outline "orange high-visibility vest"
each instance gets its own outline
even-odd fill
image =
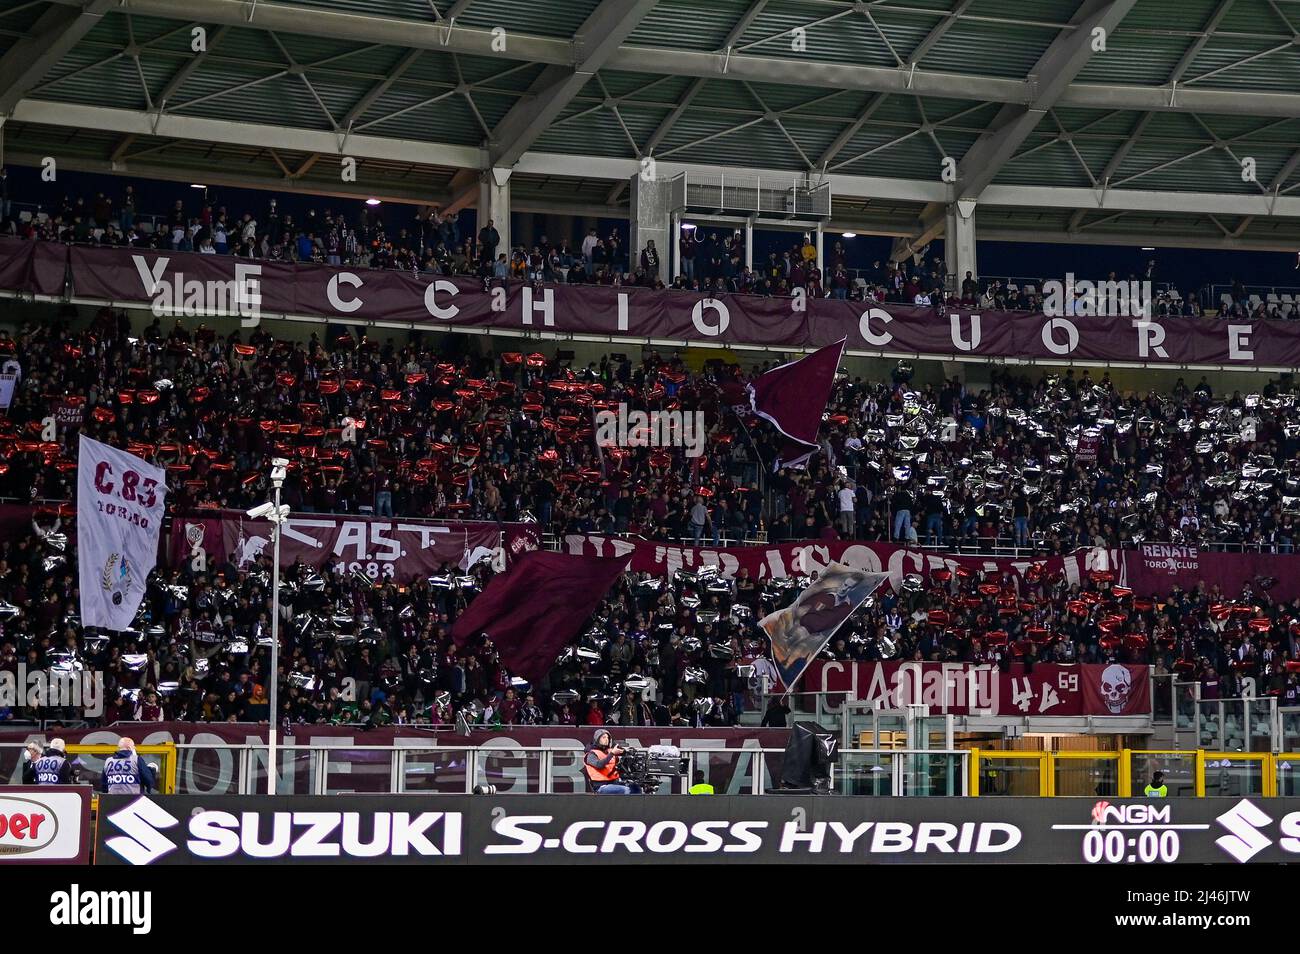
[[[613,756],[603,769],[590,764],[584,755],[584,766],[589,779],[598,784],[610,783],[618,781],[617,762],[617,756]]]

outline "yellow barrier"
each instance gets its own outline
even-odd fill
[[[1054,797],[1141,797],[1154,772],[1161,772],[1170,796],[1254,795],[1259,797],[1300,796],[1300,753],[1219,753],[1202,750],[1032,751],[970,749],[968,789],[972,796],[1008,795]]]
[[[1270,754],[1242,753],[1208,753],[1204,756],[1202,771],[1202,789],[1208,795],[1247,794],[1268,797],[1277,797],[1277,773],[1275,757]],[[1234,782],[1242,783],[1243,791],[1227,791],[1234,787]]]
[[[1280,796],[1300,796],[1300,753],[1291,752],[1278,754],[1273,757],[1273,765],[1271,771],[1275,792]]]
[[[1205,753],[1199,750],[1129,750],[1129,788],[1119,790],[1122,796],[1141,796],[1148,781],[1156,770],[1162,772],[1171,795],[1205,797],[1204,765]],[[1192,792],[1185,791],[1188,784],[1192,785]]]
[[[1041,751],[1034,752],[972,749],[969,761],[971,773],[969,791],[971,796],[990,795],[1044,796],[1050,793],[1049,753]]]
[[[136,752],[144,762],[157,761],[158,791],[163,794],[173,794],[176,790],[178,763],[176,746],[171,743],[136,745]],[[117,746],[110,744],[67,744],[67,752],[70,759],[82,756],[88,756],[101,760],[117,751]],[[97,788],[102,764],[87,764],[82,781]],[[92,798],[92,810],[98,811],[98,792]]]
[[[1048,796],[1103,796],[1114,797],[1125,790],[1126,762],[1123,752],[1083,751],[1048,752]]]

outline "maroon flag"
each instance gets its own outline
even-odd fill
[[[761,375],[748,386],[751,405],[755,413],[772,423],[786,439],[773,468],[788,467],[803,468],[817,447],[816,437],[833,385],[846,342],[846,338],[800,359],[777,367]]]
[[[524,553],[505,574],[494,577],[453,626],[452,639],[461,647],[471,635],[482,632],[495,644],[505,665],[513,673],[535,682],[548,674],[561,650],[570,643],[624,570],[631,556],[610,558],[578,556],[539,550]]]

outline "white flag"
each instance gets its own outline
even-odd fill
[[[145,592],[146,579],[155,566],[165,503],[165,471],[135,456],[84,436],[80,438],[77,502],[77,534],[82,625],[121,631],[130,627]]]

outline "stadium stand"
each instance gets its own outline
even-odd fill
[[[1043,281],[1019,284],[998,278],[961,280],[938,258],[915,263],[908,258],[853,268],[841,241],[835,242],[819,268],[815,248],[807,238],[751,267],[745,265],[744,236],[702,227],[684,233],[679,242],[680,271],[666,286],[660,275],[658,251],[629,249],[618,229],[601,238],[593,231],[575,248],[567,238],[552,242],[543,234],[533,245],[518,245],[494,258],[497,242],[486,235],[462,235],[458,215],[429,211],[402,225],[386,227],[382,216],[360,202],[352,214],[326,207],[320,215],[310,209],[305,222],[297,222],[271,198],[264,213],[248,210],[237,214],[202,200],[196,208],[179,197],[170,212],[137,219],[133,186],[125,186],[118,206],[101,192],[93,198],[66,195],[56,209],[44,210],[34,201],[13,200],[11,216],[0,221],[0,235],[111,248],[120,247],[232,255],[247,259],[400,269],[424,274],[557,283],[670,288],[701,293],[788,296],[798,287],[812,296],[925,304],[941,307],[977,306],[992,311],[1041,311]],[[1289,301],[1250,294],[1233,278],[1226,299],[1212,303],[1216,313],[1252,319],[1300,317]],[[1152,304],[1155,316],[1200,316],[1203,307],[1198,295],[1164,286]],[[1126,279],[1150,277],[1128,273]]]
[[[155,321],[137,339],[125,315],[105,310],[82,332],[57,325],[28,328],[0,344],[25,369],[0,440],[3,496],[30,501],[70,500],[71,448],[37,440],[52,396],[83,403],[84,433],[125,447],[169,469],[177,512],[246,507],[266,498],[266,460],[286,451],[296,460],[284,496],[294,512],[515,521],[534,517],[553,534],[624,534],[680,543],[853,539],[1038,556],[1151,540],[1291,553],[1296,499],[1285,492],[1300,426],[1291,388],[1273,383],[1258,395],[1217,398],[1207,383],[1166,394],[1120,395],[1105,376],[999,375],[988,393],[968,394],[957,381],[913,391],[903,366],[888,383],[841,379],[823,424],[823,456],[809,472],[762,473],[774,450],[772,430],[737,404],[745,374],[719,362],[693,374],[671,355],[574,369],[567,362],[509,352],[490,359],[353,338],[291,343],[258,328],[247,339]],[[791,587],[740,578],[704,595],[691,574],[622,583],[544,686],[517,684],[487,643],[456,653],[448,627],[491,572],[480,564],[470,591],[374,583],[332,570],[290,572],[291,586],[320,613],[353,617],[355,641],[286,629],[281,718],[293,722],[503,722],[732,724],[753,698],[737,667],[761,654],[747,622],[793,598]],[[874,602],[826,650],[827,658],[971,661],[1154,662],[1157,671],[1200,680],[1204,699],[1235,696],[1242,675],[1288,702],[1296,702],[1295,645],[1300,603],[1274,603],[1268,579],[1229,594],[1214,584],[1188,591],[1134,593],[1101,571],[1076,584],[1043,575],[1018,596],[997,575],[940,572]],[[109,637],[81,632],[77,619],[75,558],[55,503],[38,510],[31,531],[0,544],[0,593],[6,602],[0,666],[40,669],[78,659],[110,674],[115,701],[102,719],[258,720],[266,717],[264,642],[269,624],[268,555],[242,567],[224,553],[202,574],[183,566],[156,572],[138,630]],[[604,400],[650,409],[686,402],[707,409],[707,454],[691,461],[680,448],[613,448],[602,461],[586,422]],[[631,674],[652,679],[645,706],[608,693]],[[339,442],[344,417],[366,418],[365,438],[352,450]],[[1078,460],[1080,430],[1099,427],[1095,468]],[[343,678],[356,680],[357,702],[338,699]],[[1254,419],[1255,441],[1241,440],[1242,415]],[[692,527],[697,503],[708,516]]]

